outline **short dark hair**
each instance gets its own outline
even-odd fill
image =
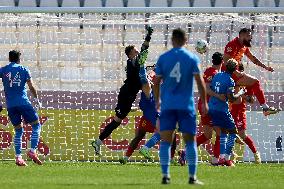
[[[134,45],[130,45],[126,47],[125,49],[125,53],[128,57],[130,53],[135,47]]]
[[[223,54],[219,52],[215,52],[212,56],[212,61],[213,65],[218,65],[222,64],[223,58]]]
[[[239,31],[239,35],[243,33],[246,33],[251,32],[253,31],[249,28],[243,28]]]
[[[14,50],[13,50],[9,52],[9,61],[12,62],[18,62],[20,59],[20,55],[21,55],[20,51]]]
[[[178,44],[183,45],[186,41],[187,39],[185,31],[180,28],[176,28],[178,29],[174,29],[172,33],[172,37],[174,41],[175,40]]]

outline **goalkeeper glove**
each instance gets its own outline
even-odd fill
[[[153,28],[149,26],[146,27],[147,33],[147,34],[145,38],[145,41],[150,42],[152,33],[153,33]]]
[[[34,98],[35,106],[36,109],[38,110],[42,108],[42,104],[39,100],[38,98]]]
[[[140,67],[144,67],[144,65],[146,61],[148,54],[148,50],[146,49],[147,50],[143,50],[139,55],[138,64],[139,62]]]

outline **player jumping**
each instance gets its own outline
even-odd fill
[[[193,94],[193,81],[195,77],[203,104],[204,109],[203,113],[207,113],[208,107],[206,100],[206,93],[205,84],[201,75],[199,66],[200,62],[199,58],[194,54],[188,51],[184,46],[187,40],[186,33],[181,29],[174,29],[172,33],[172,42],[173,48],[160,56],[156,65],[155,71],[157,75],[154,87],[155,93],[155,98],[158,109],[161,104],[160,127],[161,140],[160,145],[160,162],[163,176],[162,180],[162,184],[170,184],[170,178],[169,170],[170,160],[170,149],[176,124],[178,123],[179,129],[183,134],[183,136],[186,146],[186,156],[188,164],[189,174],[189,184],[204,184],[196,179],[197,165],[197,158],[198,158],[196,142],[196,115]],[[160,92],[160,84],[161,86],[161,95]],[[161,79],[163,82],[161,85]]]
[[[27,92],[26,85],[27,84],[34,98],[34,100],[40,109],[41,105],[38,99],[37,91],[34,87],[29,69],[22,65],[20,65],[20,58],[21,52],[13,50],[9,52],[9,59],[10,63],[0,69],[0,76],[2,79],[5,95],[8,114],[10,120],[14,127],[15,132],[14,141],[16,156],[16,165],[21,166],[27,166],[26,162],[22,159],[21,152],[22,142],[22,138],[24,131],[22,123],[22,117],[25,122],[31,124],[32,128],[31,139],[31,148],[26,155],[33,160],[37,165],[42,165],[42,163],[38,157],[36,151],[39,142],[41,127],[38,116],[35,110],[32,106],[30,101],[27,96]]]
[[[236,60],[240,66],[243,55],[245,55],[255,64],[263,68],[268,71],[273,72],[274,70],[273,68],[262,63],[258,58],[253,55],[249,49],[250,46],[251,48],[251,42],[252,38],[251,29],[246,28],[242,28],[239,33],[239,37],[234,38],[234,39],[227,44],[224,51],[224,68],[226,68],[227,61],[232,58]],[[275,114],[279,112],[280,110],[273,107],[270,107],[267,105],[263,90],[261,88],[260,83],[258,79],[244,72],[240,72],[237,66],[237,70],[233,73],[232,77],[237,85],[240,86],[245,86],[248,92],[247,94],[250,95],[255,95],[258,101],[262,107],[264,115],[266,116],[271,114]]]
[[[226,72],[217,73],[212,80],[210,87],[215,93],[226,95],[227,98],[226,101],[221,100],[213,96],[210,97],[209,104],[209,114],[212,120],[213,124],[221,128],[220,143],[220,154],[219,165],[234,166],[233,162],[230,159],[231,154],[233,149],[236,137],[237,130],[233,119],[231,114],[229,110],[228,100],[232,102],[237,100],[240,96],[244,94],[244,90],[242,89],[236,94],[234,94],[235,83],[231,76],[236,69],[238,62],[233,59],[228,59],[226,66]],[[228,132],[228,137],[227,135]]]
[[[128,114],[131,110],[132,105],[136,98],[138,92],[141,88],[144,91],[149,91],[145,94],[149,94],[150,87],[146,79],[146,74],[144,64],[146,60],[148,53],[149,44],[153,30],[151,27],[147,27],[147,34],[144,42],[142,45],[140,53],[137,48],[133,45],[127,46],[125,49],[125,53],[128,57],[126,71],[126,79],[123,86],[120,89],[118,96],[118,100],[117,105],[115,109],[116,114],[113,119],[104,129],[100,134],[98,139],[94,140],[91,144],[94,148],[97,155],[100,155],[100,147],[105,139],[120,125],[122,121]],[[143,80],[143,82],[140,81]]]

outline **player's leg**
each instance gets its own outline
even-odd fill
[[[31,140],[30,138],[31,146],[31,147],[27,154],[27,156],[31,158],[36,164],[41,165],[42,165],[42,163],[38,157],[37,153],[36,152],[38,145],[40,137],[41,128],[41,124],[39,122],[39,118],[37,113],[34,108],[31,105],[21,106],[21,112],[23,119],[24,117],[25,122],[29,123],[32,127]]]
[[[238,133],[239,135],[248,146],[254,155],[255,159],[255,163],[259,164],[261,163],[261,159],[260,154],[257,150],[256,146],[251,136],[246,134],[246,130],[244,129],[240,130],[238,130]]]
[[[215,142],[213,148],[213,152],[212,163],[211,161],[212,165],[217,165],[219,160],[220,152],[220,136],[221,132],[219,127],[214,126],[213,128],[214,132],[215,130],[216,136]]]
[[[171,146],[171,163],[174,164],[175,164],[175,159],[174,159],[176,151],[177,143],[177,133],[175,133],[174,136]]]
[[[183,135],[183,138],[185,142],[185,151],[186,159],[188,163],[189,180],[189,184],[196,184],[203,185],[202,181],[197,180],[197,175],[196,177],[197,171],[197,167],[198,155],[196,137],[196,128],[197,130],[196,121],[196,116],[193,112],[185,110],[179,110],[177,114],[178,115],[178,119],[179,131],[181,131]]]
[[[237,85],[242,86],[246,86],[246,87],[248,91],[248,95],[255,95],[258,101],[262,107],[264,115],[266,116],[271,114],[275,114],[279,112],[280,110],[273,107],[269,107],[266,102],[263,89],[261,88],[260,83],[258,79],[250,75],[243,72],[237,72],[237,70],[234,74],[239,78],[236,82]]]
[[[134,151],[137,147],[140,141],[145,137],[146,133],[146,132],[143,128],[139,127],[138,128],[136,131],[135,136],[130,143],[128,147],[124,157],[120,158],[119,161],[122,164],[126,164],[133,153]],[[140,121],[141,123],[141,120]]]
[[[172,110],[161,111],[160,122],[160,133],[161,137],[160,148],[160,153],[159,153],[162,172],[163,177],[162,180],[162,184],[169,184],[170,182],[170,172],[169,168],[170,164],[170,150],[174,132],[176,126],[177,118],[176,112]]]
[[[16,107],[12,107],[14,108],[8,108],[8,115],[11,122],[13,124],[15,133],[14,138],[14,143],[16,158],[16,165],[21,166],[27,166],[26,162],[22,159],[22,154],[21,156],[22,148],[22,138],[24,131],[23,127],[21,123],[21,115],[19,111],[18,111]]]
[[[138,94],[139,89],[131,89],[129,85],[125,84],[121,87],[118,97],[118,101],[117,106],[115,109],[116,114],[113,119],[104,129],[100,134],[98,139],[95,140],[90,143],[94,147],[96,155],[100,155],[100,147],[105,139],[109,136],[110,136],[113,131],[120,125],[122,120],[126,117],[131,110],[132,104],[135,101],[136,97],[137,92]]]
[[[209,126],[206,124],[207,125],[203,125],[204,129],[202,134],[197,137],[197,146],[198,146],[204,143],[212,138],[213,128]]]

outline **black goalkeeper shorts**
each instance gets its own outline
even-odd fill
[[[115,107],[116,116],[121,119],[124,119],[128,114],[131,110],[132,105],[136,98],[138,91],[139,93],[140,87],[140,86],[128,84],[129,83],[125,83],[120,89],[118,96],[118,100],[116,108]]]

